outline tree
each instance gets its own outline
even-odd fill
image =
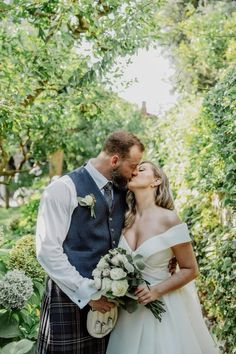
[[[235,25],[236,17],[236,6],[235,1],[200,1],[194,6],[193,1],[174,1],[169,0],[157,14],[157,20],[160,26],[160,39],[163,45],[167,45],[168,53],[171,57],[176,69],[176,73],[174,78],[176,90],[184,94],[188,93],[204,95],[209,89],[215,85],[220,75],[220,71],[225,69],[230,65],[235,65],[236,49],[236,29]]]
[[[53,152],[59,148],[66,149],[72,133],[87,129],[88,116],[95,116],[93,112],[100,110],[95,101],[101,101],[101,92],[99,88],[103,76],[114,64],[118,56],[123,56],[134,53],[139,47],[148,46],[153,39],[157,37],[157,26],[154,20],[159,1],[122,1],[112,0],[106,1],[100,0],[91,2],[87,0],[79,1],[47,1],[37,2],[30,0],[4,1],[0,6],[0,18],[1,22],[0,37],[1,87],[2,94],[0,112],[0,176],[11,177],[22,170],[31,155],[37,161],[45,161],[49,153]],[[13,170],[9,165],[10,157],[20,149],[20,160]],[[103,118],[96,116],[96,121]],[[93,102],[88,104],[92,97]]]

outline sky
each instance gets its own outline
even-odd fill
[[[132,57],[132,63],[127,65],[125,68],[123,78],[115,80],[112,90],[116,92],[123,98],[130,102],[135,103],[141,108],[143,100],[146,104],[148,113],[157,114],[171,108],[177,100],[177,95],[171,93],[172,85],[169,78],[173,75],[174,71],[169,59],[164,56],[159,49],[153,49],[147,50],[143,49],[138,51],[138,53]],[[130,87],[123,89],[121,83],[123,81],[134,80],[137,79],[137,83],[132,83]],[[125,65],[125,60],[121,60],[121,65]]]

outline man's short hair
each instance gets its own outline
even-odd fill
[[[142,153],[145,149],[144,146],[137,136],[131,133],[131,132],[119,130],[112,133],[108,136],[104,144],[103,149],[108,155],[119,154],[120,158],[124,158],[128,157],[129,153],[131,147],[135,145],[139,147],[139,148]]]

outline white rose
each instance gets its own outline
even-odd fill
[[[128,262],[124,264],[124,266],[126,269],[128,273],[133,273],[135,269],[132,264],[131,264]]]
[[[122,270],[124,269],[118,268],[113,268],[112,270],[111,268],[110,275],[111,279],[115,280],[119,280],[125,278],[127,274],[127,273]]]
[[[105,290],[107,292],[111,290],[112,282],[112,280],[111,279],[106,277],[107,278],[103,278],[102,281],[102,290]]]
[[[110,274],[110,270],[106,268],[106,270],[105,268],[102,272],[102,274],[104,277],[108,277]]]
[[[86,195],[88,196],[85,196],[84,200],[85,202],[88,206],[92,206],[94,203],[94,198],[90,195]]]
[[[123,296],[125,295],[127,291],[129,286],[127,281],[126,279],[124,280],[116,280],[112,282],[112,291],[113,295],[118,297]]]
[[[119,266],[119,257],[118,256],[120,255],[116,255],[112,257],[111,262],[112,264],[117,266],[118,264]]]
[[[100,278],[96,277],[94,279],[94,284],[97,290],[100,290],[101,288],[102,283]]]
[[[113,255],[117,255],[119,252],[115,249],[111,249],[110,251],[109,249],[109,254],[115,256]]]
[[[100,270],[102,270],[106,268],[109,268],[109,265],[104,258],[101,258],[97,265],[97,268]]]
[[[128,261],[127,257],[123,255],[123,262],[124,266],[128,272],[129,273],[133,273],[134,271],[134,266]]]
[[[110,261],[110,255],[109,254],[105,254],[107,255],[103,256],[104,260],[108,261],[109,259]]]
[[[118,254],[117,256],[120,263],[121,261],[122,265],[126,260],[127,262],[127,260],[126,256],[122,254]]]
[[[120,258],[123,263],[129,262],[128,261],[127,257],[123,254],[120,254]]]
[[[95,268],[92,273],[93,277],[100,277],[102,272],[100,271],[102,270],[100,270],[96,268]]]

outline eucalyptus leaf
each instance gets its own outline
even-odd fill
[[[127,312],[132,313],[137,310],[138,304],[136,300],[133,300],[131,299],[125,302],[125,307],[126,311],[129,311]]]

